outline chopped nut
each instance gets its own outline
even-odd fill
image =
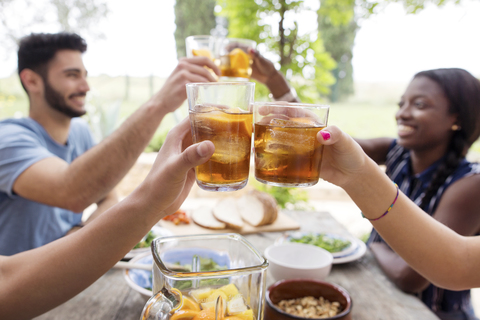
[[[311,296],[307,296],[307,297],[285,300],[280,301],[277,305],[281,310],[285,312],[293,315],[310,319],[315,319],[328,318],[336,315],[341,312],[341,307],[340,303],[336,301],[332,302],[322,297],[316,298]]]

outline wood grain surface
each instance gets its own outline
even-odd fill
[[[387,279],[368,249],[366,254],[358,260],[345,264],[333,265],[327,281],[340,285],[350,293],[353,302],[352,319],[357,320],[433,320],[438,319],[418,298],[402,292],[391,282]],[[129,287],[123,276],[124,270],[112,269],[84,291],[66,303],[35,319],[40,320],[138,320],[146,300],[140,294]],[[348,235],[348,231],[327,212],[284,212],[290,219],[300,222],[302,231],[327,232]],[[246,235],[246,239],[262,252],[278,238],[283,234],[280,232],[263,232]],[[272,284],[275,280],[267,273],[267,287]]]

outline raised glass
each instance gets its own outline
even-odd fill
[[[258,181],[270,185],[285,187],[305,187],[315,185],[319,179],[323,148],[316,138],[317,133],[327,125],[329,106],[309,104],[278,102],[268,103],[259,102],[254,104],[254,130],[255,176]]]
[[[204,190],[213,191],[234,191],[243,188],[248,182],[253,124],[253,116],[252,109],[255,84],[251,82],[220,82],[218,83],[191,83],[186,85],[192,133],[194,143],[209,140],[215,145],[215,152],[209,161],[195,168],[197,185]]]
[[[220,69],[221,73],[221,80],[225,79],[226,80],[247,81],[250,77],[252,73],[252,60],[248,51],[250,47],[255,50],[256,42],[252,40],[235,38],[224,38],[217,40],[216,55],[216,62]]]

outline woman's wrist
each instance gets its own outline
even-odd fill
[[[290,87],[281,72],[277,71],[275,71],[272,75],[272,76],[268,78],[265,84],[270,91],[274,99],[277,99],[283,96],[289,92],[290,92]]]
[[[374,220],[383,214],[391,205],[397,193],[397,189],[395,185],[378,166],[374,161],[367,157],[368,158],[363,169],[358,172],[343,188],[357,205],[363,214],[367,219]]]

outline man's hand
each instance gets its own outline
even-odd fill
[[[166,111],[170,112],[174,111],[187,99],[185,86],[187,83],[198,82],[216,82],[216,79],[209,69],[213,70],[215,74],[220,75],[220,71],[213,61],[206,57],[194,57],[190,58],[182,58],[159,92],[152,97],[154,104],[163,103]]]

